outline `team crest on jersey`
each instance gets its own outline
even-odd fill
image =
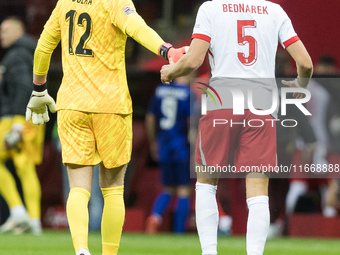
[[[130,16],[128,15],[132,14],[136,13],[134,8],[129,6],[127,6],[123,8],[123,10],[126,16]]]

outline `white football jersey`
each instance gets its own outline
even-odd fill
[[[212,81],[215,78],[233,77],[238,78],[275,78],[275,59],[278,43],[279,41],[284,48],[299,39],[295,32],[290,19],[280,5],[264,0],[214,0],[205,2],[200,7],[197,16],[192,38],[199,38],[210,42],[209,55],[209,60],[212,72]]]
[[[249,109],[249,99],[251,97],[253,108],[263,110],[276,109],[271,115],[277,117],[278,99],[278,95],[273,92],[277,89],[275,78],[275,58],[279,41],[284,48],[291,44],[299,39],[295,32],[290,19],[280,5],[264,0],[214,0],[205,2],[200,7],[197,16],[192,38],[197,38],[205,40],[210,43],[209,52],[208,50],[212,76],[210,80],[210,85],[215,88],[221,99],[222,105],[217,104],[209,97],[207,97],[207,110],[230,109],[234,109],[238,101],[244,104],[244,109]],[[241,100],[236,94],[241,95]]]

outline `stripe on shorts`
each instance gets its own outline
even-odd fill
[[[206,162],[204,154],[202,148],[201,132],[200,130],[199,137],[199,147],[202,163],[202,165],[206,165]]]

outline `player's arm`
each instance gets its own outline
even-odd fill
[[[282,83],[287,86],[292,87],[305,88],[307,87],[313,72],[313,66],[312,61],[305,47],[301,41],[302,40],[297,40],[297,41],[293,43],[286,47],[287,52],[288,52],[296,62],[298,78],[293,81],[287,81],[283,80]],[[293,96],[298,99],[304,98],[306,94],[302,93],[293,93]]]
[[[5,135],[4,140],[6,149],[16,149],[19,145],[22,140],[22,137],[25,124],[25,110],[28,97],[31,91],[31,84],[32,74],[31,76],[32,69],[31,64],[24,60],[22,55],[14,53],[11,57],[9,64],[10,68],[7,69],[8,77],[12,77],[10,82],[11,86],[15,93],[15,96],[11,99],[13,99],[11,108],[9,114],[12,119],[12,123],[10,131]]]
[[[27,97],[30,93],[31,89],[31,78],[32,80],[31,71],[31,65],[28,64],[27,61],[23,61],[22,56],[14,55],[10,61],[16,65],[12,68],[8,68],[9,76],[14,78],[11,81],[11,86],[16,89],[16,94],[13,100],[10,114],[12,115],[12,125],[10,131],[6,135],[4,139],[6,149],[16,149],[19,145],[22,140],[22,138],[25,122],[25,116],[24,118],[26,104],[27,102]]]
[[[152,52],[160,56],[169,61],[171,57],[173,62],[177,62],[185,53],[185,47],[180,48],[176,49],[169,43],[165,43],[163,39],[151,28],[147,25],[143,19],[138,15],[129,21],[125,28],[125,33]]]
[[[133,0],[121,0],[119,1],[102,1],[102,4],[105,10],[109,12],[112,24],[120,29],[124,33],[132,38],[152,52],[168,60],[172,58],[174,62],[177,62],[180,57],[184,54],[185,49],[183,48],[177,49],[173,48],[171,44],[165,43],[163,39],[151,28],[147,25],[142,17],[138,14],[132,1]]]
[[[57,46],[60,40],[60,34],[52,33],[54,32],[49,29],[45,28],[42,33],[38,41],[38,43],[34,56],[33,78],[34,82],[38,83],[42,83],[46,81],[46,77],[49,69],[50,64],[51,56],[54,50]]]
[[[294,105],[287,105],[287,118],[295,119],[299,124],[297,127],[298,132],[301,136],[304,142],[304,147],[301,152],[301,157],[302,155],[303,162],[308,163],[312,161],[314,152],[317,147],[317,141],[312,127],[308,118],[308,116],[304,115],[298,108],[293,106]]]
[[[301,40],[299,40],[289,45],[286,49],[287,51],[292,57],[295,60],[297,68],[297,72],[298,76],[297,80],[300,86],[305,88],[308,84],[313,72],[313,66],[311,58]]]
[[[283,81],[282,83],[287,86],[291,87],[306,88],[312,75],[313,71],[313,65],[310,57],[305,47],[294,30],[293,25],[290,19],[284,10],[280,7],[278,7],[277,11],[277,19],[280,25],[278,33],[278,39],[282,46],[283,46],[296,62],[298,78],[293,81]],[[293,96],[297,98],[302,98],[306,95],[303,93],[293,93]]]
[[[187,53],[175,64],[171,64],[163,66],[161,70],[161,79],[164,84],[168,84],[175,78],[188,75],[197,69],[201,66],[204,60],[210,44],[208,41],[198,38],[194,38],[191,43],[190,47]]]
[[[146,114],[145,121],[146,130],[150,146],[150,153],[153,160],[157,161],[158,159],[158,147],[157,143],[156,124],[157,120],[155,115],[153,113],[149,112]]]
[[[50,63],[51,56],[54,50],[58,44],[60,40],[60,33],[55,33],[51,30],[45,27],[39,39],[37,47],[35,51],[34,57],[33,78],[33,91],[29,102],[27,106],[26,113],[26,120],[29,121],[32,119],[33,124],[42,124],[49,121],[47,106],[48,106],[51,112],[55,112],[55,103],[53,99],[49,95],[47,91],[46,78]]]
[[[12,105],[8,114],[13,116],[18,115],[25,116],[25,110],[27,102],[27,97],[31,92],[32,80],[31,82],[32,76],[32,70],[31,63],[25,60],[24,56],[21,55],[21,53],[15,53],[11,55],[11,58],[8,63],[8,67],[5,74],[8,74],[8,77],[11,77],[9,84],[11,89],[15,94],[12,99]]]

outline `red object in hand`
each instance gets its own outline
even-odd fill
[[[168,43],[164,43],[161,47],[160,46],[159,53],[162,57],[170,62],[170,58],[174,64],[175,63],[178,62],[181,57],[186,53],[189,47],[187,46],[186,46],[179,48],[173,48],[173,46],[172,45]]]
[[[172,59],[173,63],[175,63],[179,61],[187,51],[186,47],[183,47],[179,48],[170,48],[168,52],[168,58],[170,63],[170,59]]]

